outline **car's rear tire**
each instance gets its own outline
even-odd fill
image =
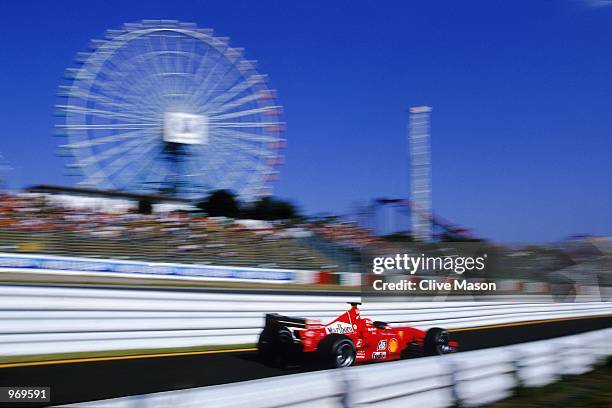
[[[355,363],[356,355],[356,348],[352,340],[345,336],[337,334],[331,334],[321,341],[319,348],[322,360],[325,366],[329,368],[338,368],[349,367]]]
[[[274,328],[265,328],[263,332],[260,335],[258,342],[258,353],[261,361],[267,366],[279,368],[285,368],[292,363],[292,355],[291,350],[293,343],[293,336],[290,330],[285,326],[278,326]]]
[[[447,354],[448,350],[449,336],[447,331],[443,329],[439,328],[432,328],[427,331],[424,342],[424,354],[428,356]]]
[[[259,337],[257,346],[258,350],[258,354],[260,361],[264,364],[268,366],[274,366],[274,340],[273,331],[267,328],[262,331]]]

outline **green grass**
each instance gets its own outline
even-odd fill
[[[541,388],[524,388],[518,389],[514,396],[506,400],[496,403],[491,407],[500,408],[524,407],[529,408],[550,407],[581,408],[585,407],[594,408],[612,407],[612,359],[609,359],[605,365],[597,368],[593,371],[583,375],[566,377],[560,381]]]

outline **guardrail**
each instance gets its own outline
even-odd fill
[[[0,357],[41,354],[115,350],[166,348],[217,345],[231,345],[255,343],[264,323],[264,314],[270,311],[329,321],[347,308],[346,302],[361,300],[354,296],[338,296],[226,293],[174,290],[99,289],[71,287],[0,285]],[[532,303],[454,302],[402,302],[368,303],[361,308],[366,316],[394,324],[407,324],[423,329],[439,326],[451,329],[523,321],[612,314],[612,303],[597,302],[585,303]]]
[[[141,395],[72,405],[76,406],[121,408],[194,407],[204,406],[217,408],[238,407],[262,408],[285,406],[316,407],[356,407],[360,406],[387,407],[424,406],[430,407],[480,406],[510,397],[514,388],[542,386],[554,382],[564,375],[574,375],[588,372],[598,362],[612,354],[612,344],[609,340],[612,335],[612,328],[565,337],[516,345],[450,355],[332,370],[264,379],[224,385]]]

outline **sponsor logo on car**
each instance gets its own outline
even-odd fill
[[[350,333],[354,332],[353,326],[351,324],[342,322],[336,322],[326,326],[326,332],[329,334],[343,334]]]
[[[393,338],[389,341],[388,350],[389,352],[394,353],[398,350],[399,343],[398,343],[397,339]]]
[[[359,338],[357,341],[356,346],[356,348],[361,348],[363,345],[363,339]]]
[[[385,359],[386,357],[386,352],[373,352],[372,355],[372,359],[374,360]]]
[[[384,351],[387,347],[387,341],[385,338],[384,340],[380,340],[377,346],[377,351]]]

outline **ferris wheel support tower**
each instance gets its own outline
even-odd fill
[[[416,240],[428,242],[432,240],[433,234],[433,225],[431,195],[431,165],[430,142],[430,127],[429,123],[430,119],[431,107],[425,106],[416,106],[409,109],[409,121],[408,132],[411,187],[411,199],[414,207],[411,214],[412,233]]]

